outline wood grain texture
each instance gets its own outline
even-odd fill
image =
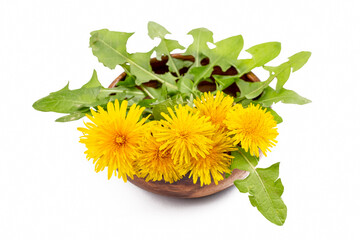
[[[171,184],[164,181],[150,181],[146,182],[144,179],[134,176],[134,179],[128,178],[129,182],[147,191],[157,194],[174,197],[183,198],[198,198],[208,196],[229,188],[233,185],[234,180],[247,178],[248,172],[236,169],[235,169],[229,177],[221,181],[219,181],[217,185],[213,182],[209,185],[200,186],[199,180],[195,185],[193,182],[192,178],[188,178],[188,175],[176,182]],[[160,74],[168,72],[168,68],[166,64],[168,60],[168,56],[163,56],[160,61],[155,58],[150,59],[150,63],[154,72]],[[232,67],[224,72],[218,67],[214,67],[212,75],[233,75],[237,74],[236,69]],[[208,91],[214,91],[216,87],[213,77],[213,83],[207,82],[203,82],[199,84],[198,89],[203,92]],[[254,73],[250,72],[240,78],[249,82],[258,82],[260,81]],[[235,96],[239,90],[235,83],[223,91],[230,95]],[[124,80],[126,76],[126,73],[122,73],[110,84],[109,88],[115,87],[118,82]],[[179,54],[172,54],[173,59],[174,58],[191,61],[195,61],[193,56],[186,56]],[[143,85],[154,88],[159,84],[155,81],[151,81]],[[203,65],[209,64],[209,60],[206,58],[200,63]],[[180,73],[184,73],[189,69],[186,68],[180,69]]]
[[[247,178],[248,172],[236,169],[235,169],[231,175],[218,183],[217,185],[213,182],[209,185],[200,186],[199,180],[196,184],[193,183],[193,179],[186,176],[180,180],[174,183],[170,184],[163,181],[150,181],[146,182],[144,179],[134,176],[134,179],[127,179],[132,183],[137,186],[147,191],[162,195],[167,196],[182,198],[198,198],[208,196],[216,193],[226,189],[233,185],[234,180]]]

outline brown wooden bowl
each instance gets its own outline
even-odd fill
[[[164,181],[146,181],[142,178],[134,177],[134,179],[127,178],[131,183],[141,188],[150,192],[162,195],[181,198],[198,198],[208,196],[229,188],[233,185],[234,180],[247,178],[248,172],[236,169],[235,169],[229,177],[221,181],[219,181],[217,185],[213,182],[209,185],[200,186],[199,180],[195,185],[193,182],[187,175],[177,182],[171,184]],[[164,55],[160,61],[155,58],[150,59],[150,63],[154,72],[160,74],[165,73],[169,71],[166,62],[168,61],[168,57]],[[198,87],[199,90],[203,92],[212,91],[216,90],[216,86],[213,78],[211,77],[213,83],[207,82],[201,82]],[[220,67],[215,66],[212,75],[234,75],[238,73],[235,68],[231,67],[227,71],[223,72]],[[260,80],[251,71],[241,77],[244,80],[250,82],[259,82]],[[235,96],[239,90],[235,83],[223,91],[230,95]],[[194,57],[178,54],[172,54],[172,57],[175,58],[194,62]],[[118,82],[124,80],[126,76],[125,72],[119,75],[110,85],[109,88],[115,87]],[[156,80],[143,84],[149,87],[157,87],[158,83]],[[209,64],[209,60],[206,58],[200,62],[203,65]],[[180,70],[180,74],[184,73],[189,69],[184,68]]]

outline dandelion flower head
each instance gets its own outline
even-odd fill
[[[275,139],[278,134],[276,126],[276,122],[273,117],[271,113],[266,111],[266,109],[262,109],[259,104],[255,106],[251,103],[246,109],[239,104],[235,105],[231,111],[227,115],[225,123],[229,130],[228,134],[233,136],[235,144],[241,143],[241,147],[247,151],[250,151],[250,154],[255,155],[259,158],[259,148],[266,157],[266,151],[268,151],[270,147],[274,146],[277,142]]]
[[[231,172],[230,167],[232,155],[228,155],[230,151],[237,150],[234,148],[233,141],[230,137],[227,136],[225,132],[217,132],[213,137],[212,149],[210,150],[209,154],[204,157],[200,157],[199,159],[192,159],[190,165],[191,171],[189,177],[192,177],[195,184],[199,178],[201,186],[205,185],[209,185],[213,180],[216,185],[219,181],[224,179],[224,174]]]
[[[225,96],[223,92],[218,90],[215,96],[211,93],[204,93],[201,97],[194,100],[194,105],[195,103],[196,108],[200,113],[200,115],[206,116],[210,117],[210,121],[214,124],[220,127],[220,129],[224,129],[227,127],[225,126],[224,121],[228,112],[231,108],[233,104],[234,99],[230,96]]]
[[[153,132],[157,128],[149,128],[148,133],[144,136],[144,140],[140,147],[140,154],[135,163],[137,175],[138,177],[143,178],[147,181],[158,181],[163,180],[166,182],[172,183],[179,180],[186,174],[188,170],[183,165],[175,164],[173,160],[171,155],[170,150],[160,150],[160,146],[164,143],[156,141],[155,137],[153,136]]]
[[[168,108],[169,115],[164,113],[161,115],[166,119],[160,121],[161,125],[154,135],[157,141],[163,142],[160,148],[162,150],[170,150],[173,160],[180,164],[189,163],[191,158],[198,158],[198,156],[204,157],[208,154],[212,146],[213,140],[211,140],[212,135],[215,133],[216,129],[214,125],[210,122],[208,117],[203,116],[199,116],[199,113],[194,113],[190,107],[186,105],[186,106],[179,105],[174,107],[175,111],[170,108]]]
[[[95,164],[95,172],[103,171],[107,166],[108,172],[108,178],[110,179],[113,173],[126,182],[128,175],[131,179],[135,173],[133,166],[134,161],[138,155],[139,143],[143,140],[144,125],[143,125],[147,118],[140,118],[144,109],[134,104],[127,112],[128,101],[123,100],[120,107],[119,100],[115,100],[115,102],[109,102],[106,110],[99,106],[97,111],[91,110],[92,116],[88,115],[86,116],[92,121],[85,123],[85,128],[78,128],[84,135],[80,137],[80,142],[85,144],[87,149],[85,152],[88,160],[92,159]]]

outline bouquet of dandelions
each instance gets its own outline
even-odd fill
[[[177,41],[166,38],[168,31],[157,23],[149,22],[148,31],[150,38],[160,38],[160,44],[146,53],[127,53],[126,46],[128,39],[133,33],[115,32],[104,29],[91,32],[90,45],[93,53],[101,63],[113,70],[119,64],[124,70],[127,76],[113,88],[105,88],[99,83],[95,70],[90,81],[79,89],[71,90],[67,86],[35,102],[33,106],[36,110],[69,114],[56,120],[60,122],[73,121],[85,116],[91,121],[85,123],[85,127],[78,128],[83,134],[79,141],[85,145],[87,158],[94,160],[96,173],[107,168],[109,178],[114,174],[125,181],[136,176],[149,181],[158,181],[162,180],[171,184],[185,177],[192,178],[195,184],[198,180],[202,185],[217,184],[235,169],[249,171],[248,177],[243,180],[237,180],[233,183],[243,193],[249,192],[250,202],[270,221],[278,225],[283,225],[288,211],[281,198],[283,186],[279,177],[279,162],[265,169],[256,168],[261,153],[265,155],[276,144],[277,130],[276,126],[283,120],[270,106],[278,102],[298,104],[305,104],[311,102],[293,91],[283,88],[291,73],[301,68],[310,57],[311,52],[300,52],[290,57],[288,61],[276,67],[264,65],[280,54],[281,45],[277,42],[269,42],[253,46],[246,51],[252,55],[252,59],[237,59],[243,47],[243,39],[241,34],[213,43],[212,32],[204,28],[194,29],[188,33],[193,36],[193,42],[181,55],[190,57],[185,59],[177,59],[171,53],[174,49],[185,50]],[[262,82],[246,82],[241,77],[256,67],[261,67],[270,73],[268,79]],[[155,51],[158,60],[166,60],[166,70],[160,73],[153,70],[149,61]],[[203,82],[213,85],[211,91],[203,93],[199,89]],[[274,79],[277,79],[275,89],[270,86]],[[212,43],[216,46],[210,49],[207,43]],[[226,74],[217,75],[215,69],[221,72]],[[230,68],[234,74],[227,74]],[[231,88],[236,91],[227,91]]]

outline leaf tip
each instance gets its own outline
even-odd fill
[[[309,99],[306,99],[305,97],[304,104],[312,103],[313,102]]]
[[[32,104],[32,107],[36,110],[41,111],[39,108],[39,101],[41,100],[38,100]]]
[[[199,28],[193,29],[186,34],[191,35],[194,37],[192,38],[196,38],[200,35],[202,35],[206,36],[207,41],[213,43],[213,32],[206,28],[202,27],[203,28]]]
[[[63,117],[56,119],[55,122],[64,122],[62,118]]]
[[[153,39],[157,37],[160,38],[164,38],[167,34],[171,34],[170,33],[166,28],[159,24],[153,21],[149,21],[148,24],[148,34],[151,39]]]

